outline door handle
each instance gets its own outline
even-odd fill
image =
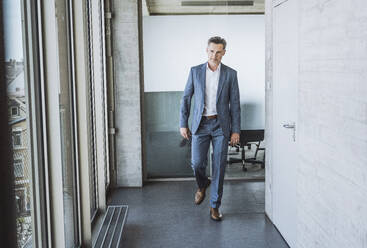
[[[291,128],[295,129],[295,123],[290,124],[288,123],[282,125],[284,126],[282,127],[287,128]]]
[[[283,127],[289,129],[293,129],[293,139],[294,143],[296,140],[296,127],[295,122],[291,123],[287,123],[283,124]]]

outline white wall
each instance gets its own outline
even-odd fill
[[[297,186],[297,216],[297,248],[345,248],[367,248],[367,97],[367,73],[366,69],[367,59],[367,4],[366,0],[346,1],[342,0],[326,1],[311,0],[307,1],[299,1],[299,71],[298,94],[298,148],[299,160],[297,164]],[[267,150],[266,201],[266,210],[268,215],[272,216],[271,195],[272,162],[268,155],[271,155],[272,142],[268,142]],[[267,42],[267,78],[271,83],[272,73],[271,48],[272,16],[267,16]],[[271,139],[272,106],[273,98],[270,86],[267,91],[267,110],[266,114],[267,135]],[[271,0],[267,4],[267,14],[271,14]]]
[[[298,168],[298,183],[297,187],[298,203],[298,247],[341,247],[358,248],[367,247],[367,111],[367,30],[367,1],[363,0],[349,1],[342,0],[326,1],[316,1],[300,1],[299,58],[299,144],[300,161]]]
[[[223,58],[222,62],[238,71],[238,75],[241,98],[241,105],[246,104],[243,114],[242,128],[264,128],[265,66],[265,30],[264,15],[209,15],[197,16],[147,16],[143,18],[144,67],[144,92],[183,91],[186,83],[190,67],[207,61],[206,47],[208,38],[216,35],[224,37],[227,42],[227,53]]]

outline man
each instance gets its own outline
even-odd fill
[[[208,55],[208,62],[191,68],[181,103],[180,114],[180,133],[186,139],[192,138],[192,156],[191,161],[198,188],[195,194],[195,203],[200,204],[204,199],[206,189],[211,182],[206,175],[207,156],[209,147],[211,140],[213,148],[212,171],[212,180],[210,204],[210,216],[212,220],[220,221],[222,217],[219,211],[223,190],[223,185],[229,139],[231,145],[239,144],[240,134],[240,104],[237,72],[231,68],[221,63],[221,59],[225,54],[226,50],[226,42],[223,38],[215,36],[209,39],[206,51]],[[188,126],[188,120],[190,113],[191,99],[194,94],[194,103],[192,123],[192,134]]]

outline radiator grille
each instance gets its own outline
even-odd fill
[[[127,217],[128,209],[128,205],[115,205],[113,206],[108,206],[107,210],[106,212],[95,243],[93,247],[96,248],[110,248],[119,247],[123,229]]]

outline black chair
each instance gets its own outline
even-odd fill
[[[240,137],[240,143],[241,144],[237,145],[238,150],[242,149],[241,155],[241,159],[231,158],[230,158],[228,162],[229,164],[233,163],[242,162],[243,170],[247,172],[247,168],[245,166],[245,162],[256,164],[256,163],[261,164],[261,168],[265,168],[265,148],[260,148],[260,144],[264,139],[264,129],[260,129],[258,130],[241,130]],[[255,143],[256,147],[256,149],[254,157],[250,158],[245,158],[245,146],[248,146],[250,149],[252,143]],[[259,150],[264,150],[264,160],[257,160],[257,155]]]

